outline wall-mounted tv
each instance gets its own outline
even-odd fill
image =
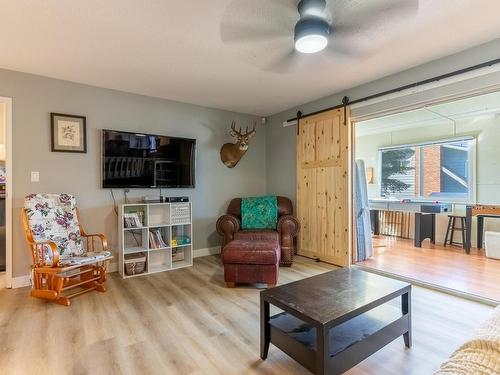
[[[196,140],[192,139],[110,130],[102,130],[103,168],[103,188],[193,188],[195,184],[195,162]]]

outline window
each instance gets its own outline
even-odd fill
[[[380,170],[380,195],[384,197],[408,198],[460,202],[464,201],[473,202],[474,198],[475,150],[475,139],[470,138],[434,142],[385,148],[379,150]]]

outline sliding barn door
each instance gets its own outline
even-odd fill
[[[342,108],[300,119],[298,125],[297,160],[297,214],[301,224],[298,243],[298,253],[307,257],[317,258],[327,262],[342,266],[350,265],[351,233],[351,185],[351,137],[350,110]]]

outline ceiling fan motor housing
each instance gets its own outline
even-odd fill
[[[308,16],[306,15],[322,13],[325,9],[326,5],[326,0],[301,0],[298,5],[298,11],[301,17],[302,18]]]

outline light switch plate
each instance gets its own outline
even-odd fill
[[[31,171],[31,182],[39,182],[39,172],[37,171]]]

